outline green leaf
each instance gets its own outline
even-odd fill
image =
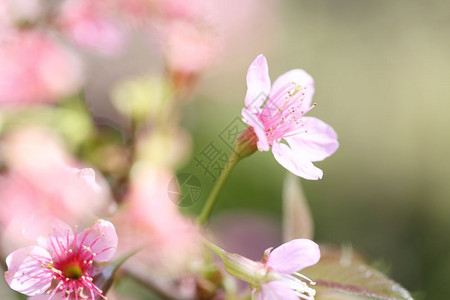
[[[311,279],[316,282],[315,288],[317,292],[315,300],[338,300],[340,299],[353,300],[375,299],[380,300],[413,300],[408,291],[382,273],[367,265],[363,258],[353,253],[351,248],[340,250],[321,246],[322,257],[318,264],[302,270],[302,273]]]
[[[283,191],[283,238],[285,242],[299,238],[305,238],[312,239],[313,233],[313,223],[310,211],[302,188],[297,177],[289,173],[288,173],[284,180]]]

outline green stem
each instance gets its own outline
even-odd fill
[[[202,226],[205,225],[208,220],[214,206],[217,200],[218,195],[224,184],[229,175],[239,161],[241,157],[237,154],[234,151],[231,157],[230,157],[224,170],[221,174],[209,196],[207,199],[202,211],[197,220],[197,223]]]
[[[223,258],[223,257],[226,252],[226,251],[221,248],[208,240],[205,238],[203,238],[203,241],[204,245],[214,252],[220,257]]]

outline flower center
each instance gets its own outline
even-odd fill
[[[275,92],[267,101],[258,116],[259,119],[264,125],[265,132],[270,145],[275,141],[302,133],[306,133],[302,119],[303,116],[313,108],[315,104],[310,107],[305,107],[304,100],[306,87],[303,88],[294,82],[289,82]]]
[[[63,275],[67,278],[73,279],[76,280],[82,277],[83,271],[81,267],[80,267],[78,263],[75,262],[68,265],[68,266],[64,268],[63,273]]]

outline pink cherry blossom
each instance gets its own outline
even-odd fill
[[[268,151],[272,146],[272,152],[275,158],[281,165],[294,174],[303,178],[313,180],[322,179],[323,171],[314,166],[312,162],[320,161],[333,154],[338,148],[337,136],[332,127],[317,118],[303,116],[314,107],[311,103],[314,92],[314,82],[311,76],[302,69],[293,69],[282,75],[271,85],[266,58],[260,54],[249,67],[247,75],[247,91],[245,99],[245,107],[242,111],[243,120],[252,127],[256,136],[258,151]]]
[[[33,219],[24,231],[27,236],[36,238],[38,245],[21,248],[9,254],[6,261],[9,270],[5,272],[5,280],[12,289],[29,296],[47,294],[49,299],[55,298],[70,299],[89,299],[94,300],[98,297],[106,299],[103,291],[96,286],[93,279],[97,272],[95,267],[96,263],[106,262],[112,259],[117,248],[118,240],[113,224],[104,220],[99,220],[92,226],[81,232],[74,231],[65,223],[56,219]],[[56,295],[61,292],[61,296]]]
[[[170,19],[178,19],[193,20],[207,17],[208,12],[210,6],[216,5],[208,1],[198,0],[160,0],[156,2],[158,3],[163,14],[167,16]]]
[[[158,270],[158,275],[177,278],[186,274],[190,264],[198,258],[201,251],[201,244],[199,231],[192,221],[179,213],[178,208],[168,194],[169,184],[174,177],[171,172],[162,168],[156,168],[140,161],[134,168],[130,189],[126,197],[122,210],[115,216],[114,221],[118,229],[118,234],[122,242],[119,251],[125,253],[139,247],[144,247],[127,264],[132,272],[143,273],[148,272],[148,269]]]
[[[38,31],[23,31],[19,32],[11,32],[0,40],[1,45],[0,50],[0,104],[21,104],[50,103],[61,99],[61,98],[77,91],[81,84],[82,78],[82,68],[79,59],[75,54],[52,38]]]
[[[218,42],[208,26],[204,26],[191,22],[180,20],[170,20],[165,24],[163,34],[165,45],[164,54],[165,52],[167,67],[172,72],[187,75],[195,75],[202,72],[210,66],[214,60],[215,56],[218,51]]]
[[[0,210],[0,219],[1,247],[4,252],[23,246],[24,242],[20,233],[25,222],[36,212],[40,212],[62,218],[70,224],[89,224],[99,216],[107,214],[109,210],[114,208],[107,185],[101,177],[89,168],[80,168],[80,164],[72,158],[65,152],[61,142],[49,132],[39,128],[25,128],[11,131],[2,139],[2,158],[7,170],[0,177],[0,203],[9,209]]]
[[[262,284],[258,287],[254,287],[252,291],[253,299],[258,300],[277,300],[286,299],[291,300],[305,299],[310,300],[314,299],[315,290],[307,284],[315,284],[311,280],[298,272],[302,269],[315,264],[320,260],[320,251],[318,245],[312,241],[307,239],[296,239],[282,245],[270,252],[271,249],[267,249],[263,262],[268,271],[276,279]]]
[[[103,54],[116,54],[123,49],[125,41],[125,32],[124,27],[120,19],[119,11],[117,11],[117,5],[116,1],[70,0],[65,2],[61,9],[59,17],[59,23],[63,32],[73,41],[80,46],[88,49],[97,51]]]
[[[320,258],[320,250],[317,244],[310,240],[306,239],[294,239],[280,246],[274,250],[270,248],[265,251],[261,262],[257,262],[237,254],[230,253],[206,240],[204,244],[221,257],[226,270],[229,274],[247,282],[252,290],[252,300],[296,300],[301,299],[310,300],[314,300],[315,290],[310,286],[316,283],[299,272],[302,269],[316,264]]]

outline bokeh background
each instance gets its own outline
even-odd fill
[[[420,1],[389,1],[324,0],[320,1],[287,1],[269,4],[269,18],[261,17],[258,25],[243,29],[226,48],[221,64],[202,81],[197,97],[186,108],[185,125],[193,134],[196,155],[225,128],[240,113],[246,88],[245,79],[247,67],[257,54],[263,53],[267,56],[272,82],[279,75],[292,68],[303,68],[313,76],[316,82],[315,102],[319,104],[310,114],[318,117],[332,125],[339,135],[340,148],[335,155],[317,165],[325,171],[322,181],[302,181],[315,221],[315,237],[317,241],[338,244],[349,243],[373,260],[419,299],[443,299],[450,294],[450,166],[448,156],[450,152],[450,38],[450,2],[444,0]],[[240,209],[257,213],[271,219],[276,224],[281,224],[281,198],[282,182],[285,172],[276,162],[270,153],[258,153],[240,163],[230,178],[219,201],[216,213]],[[210,179],[204,179],[206,191]],[[199,203],[192,210],[201,208]]]

